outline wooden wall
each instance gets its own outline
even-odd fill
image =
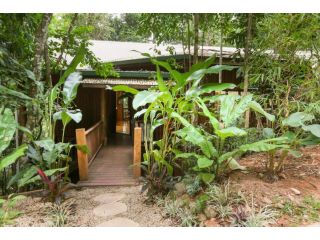
[[[80,123],[76,123],[72,121],[67,125],[65,136],[66,140],[70,141],[75,142],[75,130],[78,128],[83,128],[87,129],[91,127],[99,121],[100,121],[100,116],[101,100],[100,89],[96,88],[83,88],[80,84],[78,91],[77,97],[75,100],[75,107],[81,110],[83,116]],[[56,135],[59,139],[62,133],[62,125],[60,120],[57,125],[56,131]]]

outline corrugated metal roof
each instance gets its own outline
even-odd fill
[[[111,78],[106,79],[96,78],[87,78],[82,80],[81,84],[85,87],[100,88],[106,88],[118,85],[125,85],[137,88],[138,89],[146,89],[152,86],[156,86],[157,84],[158,83],[154,80],[144,79],[131,79]]]
[[[138,59],[149,59],[144,56],[140,53],[147,53],[154,57],[167,56],[172,56],[183,55],[184,53],[188,54],[188,51],[184,51],[182,44],[163,44],[157,45],[153,43],[131,42],[108,41],[94,40],[90,40],[89,48],[97,58],[103,62],[118,62],[131,60]],[[213,55],[220,56],[220,48],[215,46],[201,46],[200,45],[198,55],[208,57]],[[231,47],[224,47],[222,52],[223,58],[230,58],[238,49]],[[91,69],[87,66],[78,66],[78,69]],[[67,54],[66,59],[68,63],[73,59]],[[193,46],[191,46],[191,55],[193,55]]]

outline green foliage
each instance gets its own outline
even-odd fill
[[[137,93],[133,100],[133,108],[140,111],[135,116],[144,115],[144,145],[146,153],[144,155],[144,163],[148,176],[156,170],[160,172],[155,175],[163,176],[165,175],[172,176],[174,167],[179,159],[184,159],[190,166],[186,171],[194,171],[204,183],[209,183],[228,167],[232,169],[243,169],[234,158],[248,151],[269,151],[280,147],[267,140],[240,146],[230,152],[225,152],[224,144],[227,138],[242,137],[247,134],[245,130],[237,127],[245,111],[250,108],[273,122],[274,116],[264,111],[260,105],[252,99],[252,94],[243,97],[231,95],[218,95],[206,97],[205,95],[214,91],[223,90],[236,87],[232,84],[218,84],[202,85],[201,81],[207,73],[216,74],[224,70],[229,71],[235,68],[228,66],[210,66],[215,58],[211,58],[192,66],[189,72],[182,74],[175,70],[166,62],[150,59],[156,65],[158,86]],[[205,129],[194,124],[194,114],[206,116],[211,124],[210,129]],[[154,142],[153,137],[155,129],[163,126],[162,137],[160,141]],[[160,71],[160,66],[168,71],[172,80],[164,81]],[[132,89],[117,85],[116,89],[133,93]],[[220,106],[218,110],[213,108],[211,104],[219,102]],[[278,143],[278,138],[272,140]],[[187,142],[191,147],[185,147]]]
[[[52,204],[47,211],[47,215],[48,215],[51,222],[52,222],[51,225],[53,227],[61,227],[65,226],[68,222],[68,220],[74,212],[74,202],[72,201],[67,201],[65,202],[60,204],[52,203]]]
[[[18,147],[18,148],[8,155],[1,159],[0,160],[0,171],[12,164],[19,158],[24,155],[28,145],[24,144]]]
[[[20,195],[14,195],[12,194],[8,196],[8,199],[1,199],[0,197],[0,226],[2,226],[9,225],[14,223],[14,219],[20,215],[21,213],[15,210],[14,209],[15,206],[17,202],[25,198],[24,196]]]
[[[202,190],[202,185],[201,178],[198,176],[192,176],[188,175],[183,178],[183,181],[186,186],[186,191],[188,195],[193,196],[194,196]]]
[[[11,109],[5,108],[0,108],[0,156],[4,150],[9,146],[12,139],[16,130],[16,125],[13,113]]]
[[[239,208],[238,207],[238,212],[233,215],[235,216],[233,221],[232,226],[243,227],[267,227],[271,225],[269,224],[274,224],[277,216],[277,212],[268,206],[263,207],[258,209],[258,210],[253,206],[247,210],[244,208]]]
[[[318,101],[319,97],[319,76],[317,64],[319,57],[318,51],[319,47],[319,35],[317,30],[319,22],[319,14],[266,14],[257,25],[255,38],[253,38],[252,50],[252,55],[250,59],[250,82],[257,87],[256,93],[259,102],[267,108],[273,109],[277,119],[274,125],[277,132],[281,130],[281,123],[284,118],[288,117],[291,112],[303,112],[308,109],[309,113],[316,114],[317,111],[315,107],[308,107]]]
[[[320,124],[305,125],[309,122],[314,121],[314,116],[311,114],[303,112],[297,112],[291,114],[286,118],[282,119],[281,127],[283,128],[282,132],[286,132],[278,138],[272,138],[277,135],[273,130],[269,128],[265,130],[267,137],[271,143],[275,143],[270,139],[281,139],[276,148],[270,147],[268,151],[267,173],[271,179],[269,180],[275,180],[278,174],[283,170],[284,162],[287,158],[289,154],[295,157],[300,157],[301,153],[297,150],[302,146],[318,144],[320,139],[319,140]],[[277,150],[281,150],[279,158],[276,158]]]

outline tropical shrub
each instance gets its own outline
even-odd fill
[[[112,90],[129,92],[135,95],[133,102],[133,108],[138,110],[134,117],[144,116],[144,145],[145,151],[142,166],[146,171],[148,188],[156,188],[156,192],[169,190],[165,186],[163,179],[172,179],[174,168],[178,166],[179,159],[184,159],[188,166],[186,170],[197,174],[204,182],[209,183],[228,167],[232,169],[244,169],[236,162],[235,158],[248,151],[266,151],[280,147],[276,144],[271,144],[282,139],[268,139],[249,144],[245,144],[229,152],[224,151],[224,144],[227,139],[246,135],[246,131],[237,126],[245,111],[250,109],[265,116],[270,121],[274,121],[274,116],[265,112],[259,104],[253,100],[253,95],[241,96],[223,95],[208,96],[211,92],[235,88],[235,84],[219,83],[200,84],[206,74],[216,74],[224,70],[233,70],[233,66],[211,66],[214,59],[210,58],[203,62],[193,65],[189,72],[183,73],[173,70],[169,64],[151,58],[157,69],[157,86],[153,87],[146,91],[139,91],[123,86],[116,86]],[[206,117],[211,125],[209,130],[203,128],[196,123],[199,115]],[[161,140],[154,141],[154,130],[161,126],[163,127]],[[170,73],[170,80],[164,81],[159,67],[162,67]]]
[[[54,192],[64,188],[65,183],[69,181],[68,176],[69,172],[70,152],[73,147],[76,147],[83,151],[87,151],[86,146],[79,146],[64,142],[64,135],[66,127],[71,121],[80,122],[82,117],[81,110],[73,108],[73,101],[76,96],[78,87],[81,80],[81,74],[74,72],[77,66],[83,57],[84,53],[84,48],[82,46],[68,68],[66,69],[56,85],[38,98],[35,102],[39,104],[37,108],[42,109],[42,119],[40,129],[40,134],[31,131],[24,127],[20,127],[14,119],[11,110],[4,110],[5,115],[0,118],[1,127],[0,134],[5,135],[4,142],[6,147],[10,142],[17,127],[25,132],[28,139],[28,144],[24,144],[17,148],[15,152],[1,159],[0,164],[1,169],[14,163],[20,157],[26,155],[20,170],[11,178],[6,187],[9,188],[16,184],[18,188],[28,185],[36,183],[46,178],[45,184],[49,187],[51,198],[53,200],[53,192],[51,188],[52,184],[48,184],[48,180],[56,185]],[[57,121],[62,121],[62,136],[60,142],[55,135]]]
[[[268,161],[266,167],[267,173],[269,178],[275,180],[277,176],[283,169],[285,160],[290,153],[294,157],[301,157],[299,150],[301,146],[315,145],[320,143],[320,124],[313,124],[307,125],[308,122],[312,122],[314,120],[314,116],[311,114],[303,112],[296,112],[291,114],[287,118],[283,119],[281,126],[282,130],[285,133],[280,137],[283,138],[279,149],[280,151],[280,155],[281,156],[277,157],[277,149],[273,149],[268,152]],[[274,130],[267,127],[264,131],[266,138],[274,138],[276,135]]]

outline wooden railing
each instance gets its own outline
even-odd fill
[[[134,137],[133,156],[133,173],[134,177],[140,177],[141,175],[141,158],[142,132],[142,128],[140,127],[135,127],[134,130]]]
[[[103,144],[104,138],[104,134],[103,123],[104,122],[100,121],[86,131],[84,128],[78,129],[76,129],[76,140],[78,145],[85,145],[87,146],[89,151],[88,153],[84,153],[83,151],[77,150],[78,163],[79,171],[79,176],[80,180],[87,180],[88,178],[88,168],[90,164],[95,157],[98,152]]]

